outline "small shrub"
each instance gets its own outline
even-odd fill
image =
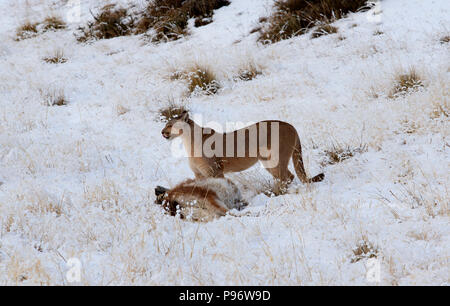
[[[48,63],[57,64],[67,63],[67,59],[64,55],[64,52],[61,50],[56,50],[54,54],[50,56],[44,57],[43,60]]]
[[[94,21],[89,22],[86,26],[78,28],[79,33],[75,33],[79,42],[86,42],[95,39],[108,39],[120,36],[125,36],[131,34],[135,23],[134,17],[130,14],[126,8],[118,7],[114,4],[110,4],[103,7],[97,15],[92,14]]]
[[[331,165],[339,163],[344,161],[358,154],[363,154],[361,153],[367,152],[368,148],[366,144],[360,144],[358,147],[352,148],[349,145],[345,146],[338,144],[333,144],[332,148],[328,150],[325,150],[325,159],[321,162],[322,166]]]
[[[192,93],[196,91],[201,90],[208,94],[215,94],[220,88],[220,84],[216,81],[216,77],[210,70],[206,68],[202,68],[197,66],[192,71],[188,73],[189,87],[189,91]]]
[[[420,76],[415,69],[411,69],[406,73],[400,74],[396,76],[394,85],[389,95],[390,98],[394,98],[408,93],[417,91],[424,86]]]
[[[351,260],[351,263],[355,263],[363,259],[370,258],[377,258],[379,253],[378,248],[368,241],[367,238],[363,238],[352,251],[353,252],[353,256]]]
[[[27,22],[26,23],[19,27],[16,31],[16,39],[17,41],[26,39],[34,37],[38,35],[38,27],[39,23],[35,23]]]
[[[348,13],[360,11],[370,7],[366,4],[368,0],[356,0],[352,1],[342,0],[280,0],[275,2],[275,12],[268,19],[268,21],[262,29],[261,34],[258,40],[263,43],[272,43],[306,33],[308,29],[322,23],[329,23],[335,20],[345,17]],[[333,33],[334,29],[328,28]],[[325,35],[328,32],[320,32]]]

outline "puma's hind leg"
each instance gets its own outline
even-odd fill
[[[282,194],[286,192],[288,185],[294,180],[294,176],[288,169],[289,159],[285,160],[284,159],[279,161],[278,166],[276,167],[269,168],[269,164],[265,161],[261,161],[264,168],[273,176],[275,180],[274,193]]]

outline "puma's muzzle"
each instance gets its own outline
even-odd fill
[[[171,135],[170,136],[170,132],[167,132],[163,130],[161,133],[162,133],[162,135],[164,138],[169,140]]]

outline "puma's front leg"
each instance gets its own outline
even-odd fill
[[[214,162],[216,161],[212,159],[198,158],[191,158],[190,161],[190,165],[196,177],[196,178],[213,177],[224,177],[223,175],[223,171],[218,163]]]

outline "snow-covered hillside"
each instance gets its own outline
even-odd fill
[[[89,13],[111,2],[81,0],[81,23],[69,23],[66,30],[46,32],[33,38],[15,41],[16,29],[26,21],[39,21],[53,13],[67,19],[71,1],[29,0],[2,0],[0,4],[2,15],[0,26],[0,284],[68,284],[69,259],[79,260],[82,285],[148,284],[154,285],[448,285],[450,274],[450,248],[449,195],[450,151],[449,134],[450,44],[441,39],[450,34],[450,3],[445,0],[383,0],[379,14],[357,13],[335,22],[340,32],[312,40],[308,34],[269,45],[257,44],[257,33],[249,34],[258,24],[259,18],[270,15],[274,0],[232,0],[230,5],[215,11],[212,23],[196,29],[190,22],[190,35],[176,41],[154,45],[135,35],[83,44],[77,42],[73,32],[91,18]],[[291,123],[298,131],[302,142],[306,168],[309,174],[326,173],[324,182],[305,186],[296,178],[286,195],[268,198],[262,192],[271,177],[258,166],[244,172],[227,176],[238,184],[250,205],[247,209],[205,224],[189,222],[168,216],[155,203],[154,189],[157,184],[170,187],[193,175],[186,159],[172,154],[171,144],[161,137],[160,109],[172,102],[184,104],[205,125],[277,119]],[[216,95],[188,95],[185,80],[172,80],[170,75],[195,64],[207,67],[216,74],[222,87]],[[390,97],[396,76],[412,69],[420,75],[423,83],[418,91],[395,98]],[[236,80],[237,71],[250,64],[260,67],[262,74],[250,81]],[[340,149],[353,153],[350,158],[334,164],[328,163],[326,152]],[[48,106],[46,98],[52,94],[63,93],[69,103],[63,106]],[[63,64],[49,64],[42,59],[61,50],[68,61]],[[143,2],[121,0],[124,6]]]

